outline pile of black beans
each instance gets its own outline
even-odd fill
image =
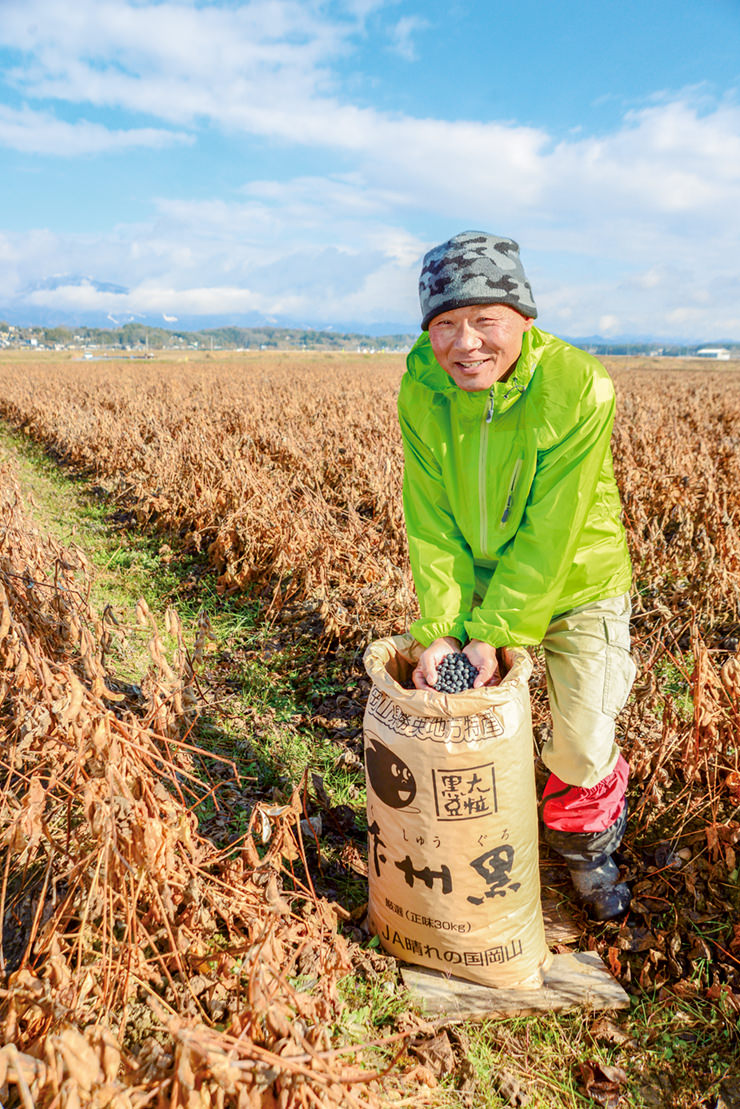
[[[471,663],[467,656],[461,653],[448,653],[437,666],[437,681],[433,689],[445,693],[455,693],[471,689],[479,670]]]

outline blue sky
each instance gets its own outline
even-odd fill
[[[416,284],[421,256],[430,246],[465,228],[481,229],[517,238],[545,328],[570,335],[648,335],[691,339],[740,338],[740,4],[737,0],[531,0],[528,5],[366,0],[78,0],[0,0],[0,311],[57,318],[245,319],[249,314],[298,325],[416,326]]]

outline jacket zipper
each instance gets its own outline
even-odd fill
[[[480,540],[481,550],[485,553],[486,549],[487,527],[487,450],[488,428],[492,420],[494,413],[495,396],[493,387],[491,387],[489,401],[484,422],[481,428],[479,448],[479,503],[480,525]]]
[[[495,407],[495,388],[491,387],[484,423],[482,427],[479,448],[479,504],[481,548],[485,553],[486,548],[487,526],[487,450],[488,429],[493,419]],[[500,526],[504,526],[509,518],[516,486],[523,464],[524,459],[520,457],[515,464],[510,483],[503,513],[500,522]],[[518,386],[515,381],[503,398],[504,402],[510,396],[513,391],[518,390]]]
[[[508,520],[512,505],[517,482],[523,465],[523,459],[520,457],[516,462],[513,471],[510,483],[503,513],[499,525],[504,526]]]

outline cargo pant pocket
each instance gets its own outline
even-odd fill
[[[624,619],[614,616],[605,616],[603,620],[606,645],[606,656],[602,708],[604,713],[615,718],[624,707],[636,675],[636,667],[630,655],[630,639],[628,618]]]

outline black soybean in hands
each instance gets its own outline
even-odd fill
[[[474,681],[478,674],[478,669],[473,665],[465,654],[459,653],[448,653],[441,661],[437,667],[437,681],[433,688],[437,691],[445,693],[452,693],[461,692],[472,688]]]

